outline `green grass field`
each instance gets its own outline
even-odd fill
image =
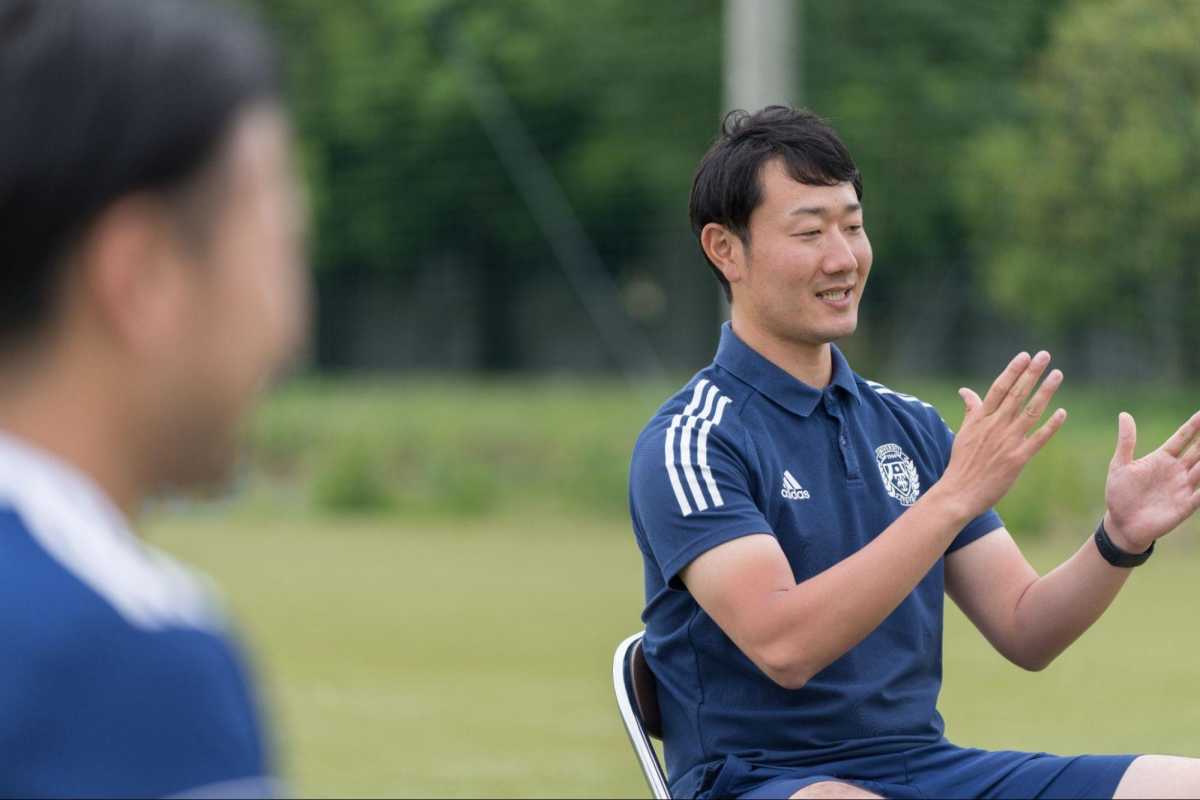
[[[619,723],[610,687],[611,656],[617,641],[640,626],[642,564],[624,516],[627,452],[640,426],[666,393],[666,387],[627,388],[614,383],[426,383],[328,383],[296,385],[271,400],[250,432],[252,464],[236,502],[158,513],[149,522],[150,539],[216,577],[256,655],[278,731],[281,768],[297,794],[324,796],[645,796],[646,791]],[[1157,751],[1200,756],[1200,636],[1194,618],[1200,575],[1200,540],[1194,523],[1163,544],[1101,623],[1050,669],[1026,674],[997,657],[951,606],[947,616],[944,710],[951,739],[964,744],[1060,751]],[[1115,412],[1125,406],[1140,417],[1143,452],[1184,418],[1192,392],[1146,392],[1134,397],[1082,390],[1063,399],[1073,417],[1000,508],[1037,568],[1047,570],[1085,539],[1102,505],[1103,476],[1115,433]],[[941,405],[952,423],[959,421],[950,385],[917,392]]]
[[[310,796],[645,796],[645,790],[617,718],[610,687],[611,654],[617,641],[640,625],[640,559],[623,523],[534,512],[467,521],[345,520],[214,515],[159,520],[151,538],[218,577],[256,653],[279,728],[282,766],[296,793]],[[994,654],[953,608],[947,614],[944,709],[950,737],[972,745],[1072,751],[1160,751],[1200,755],[1200,634],[1194,620],[1200,559],[1170,541],[1132,582],[1109,615],[1060,661],[1041,674],[1023,673]],[[1063,542],[1028,549],[1037,567],[1047,569],[1071,549]]]

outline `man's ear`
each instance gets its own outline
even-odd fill
[[[707,223],[700,233],[700,243],[706,255],[731,285],[738,283],[743,279],[746,269],[745,247],[742,239],[723,225],[716,223]]]
[[[176,314],[180,290],[178,265],[173,262],[173,240],[166,210],[152,198],[133,196],[118,201],[103,212],[90,227],[77,252],[80,263],[81,289],[92,312],[91,316],[118,346],[143,351],[162,341]]]

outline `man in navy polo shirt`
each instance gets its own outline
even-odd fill
[[[646,570],[645,653],[658,680],[671,791],[681,797],[1081,797],[1196,796],[1200,791],[1200,760],[1162,756],[1076,756],[970,750],[947,742],[935,703],[940,689],[943,595],[946,591],[1001,654],[1025,669],[1042,670],[1101,615],[1154,543],[1200,508],[1200,412],[1153,453],[1134,461],[1135,421],[1123,413],[1106,487],[1106,512],[1101,526],[1070,559],[1042,578],[1029,566],[992,507],[1067,417],[1060,408],[1039,424],[1063,378],[1046,353],[1016,355],[982,398],[963,388],[965,417],[956,437],[930,404],[856,375],[832,342],[853,333],[873,256],[863,221],[861,178],[846,148],[827,124],[807,111],[773,106],[755,114],[733,113],[699,167],[692,190],[691,217],[703,250],[732,304],[715,359],[659,410],[636,443],[631,470],[631,513]]]

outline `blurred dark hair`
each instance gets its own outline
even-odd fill
[[[51,312],[69,249],[92,221],[115,200],[137,191],[160,191],[166,196],[197,181],[215,159],[238,114],[259,101],[275,102],[280,94],[275,54],[256,26],[230,10],[191,0],[0,0],[0,253],[0,344],[35,332]]]
[[[848,151],[836,132],[825,120],[808,110],[772,105],[754,113],[738,109],[725,115],[720,134],[701,160],[694,177],[689,206],[691,224],[697,239],[707,223],[718,223],[732,231],[745,243],[749,244],[749,219],[762,199],[760,174],[764,163],[779,157],[790,176],[798,182],[811,185],[830,186],[845,182],[852,183],[858,197],[862,197],[862,178]],[[733,298],[727,281],[710,259],[709,263],[729,300]]]

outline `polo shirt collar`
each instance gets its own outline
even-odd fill
[[[136,537],[124,516],[95,482],[82,471],[46,451],[0,429],[0,507],[16,512],[31,538],[57,562],[103,598],[129,622],[139,628],[154,630],[177,626],[222,630],[223,619],[207,581]]]
[[[808,385],[795,378],[744,343],[732,330],[731,323],[727,322],[723,325],[715,363],[751,386],[756,390],[787,410],[803,417],[809,416],[821,401],[824,391]],[[861,400],[855,376],[844,356],[836,346],[831,344],[832,370],[830,388],[837,387],[856,401]]]

